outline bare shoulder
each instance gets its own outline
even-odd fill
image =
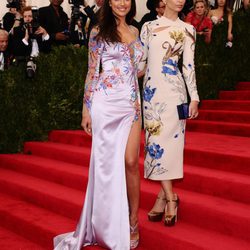
[[[91,29],[91,33],[94,34],[98,34],[100,29],[99,28],[99,27],[100,26],[96,25]]]
[[[135,26],[131,25],[129,26],[131,30],[136,36],[137,38],[139,35],[139,31]]]

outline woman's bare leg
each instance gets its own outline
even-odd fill
[[[137,223],[138,219],[139,200],[140,188],[140,178],[138,162],[139,160],[139,155],[141,132],[141,118],[138,118],[140,119],[134,122],[130,132],[128,140],[125,154],[126,174],[127,189],[128,197],[130,212],[130,225],[133,226]]]

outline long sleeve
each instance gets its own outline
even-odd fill
[[[140,39],[143,47],[143,56],[140,62],[138,67],[138,71],[141,72],[143,71],[146,65],[147,61],[149,45],[148,43],[149,39],[149,29],[147,23],[145,23],[142,27],[140,35]]]
[[[99,41],[97,41],[96,36],[98,32],[96,28],[93,28],[91,32],[89,41],[88,68],[88,72],[86,78],[85,84],[84,99],[85,104],[88,109],[90,109],[91,108],[93,93],[95,90],[99,77],[99,72],[100,64],[102,49],[102,43]]]
[[[194,61],[195,45],[196,33],[194,27],[190,25],[188,25],[185,30],[186,35],[184,44],[183,59],[183,76],[185,80],[187,87],[191,100],[192,101],[194,100],[199,101],[199,97],[198,95],[196,82],[195,67]]]

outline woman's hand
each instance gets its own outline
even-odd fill
[[[232,33],[228,33],[228,38],[227,36],[228,41],[232,41],[233,39],[233,37]]]
[[[92,130],[91,117],[88,110],[84,104],[83,106],[82,117],[81,126],[87,134],[91,136],[92,134]]]
[[[189,119],[196,119],[194,118],[198,117],[199,112],[198,111],[198,103],[200,102],[196,101],[191,101],[190,105],[189,106]]]

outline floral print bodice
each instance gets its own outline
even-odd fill
[[[88,109],[90,109],[94,92],[97,91],[105,91],[108,96],[109,91],[115,90],[125,84],[128,84],[130,89],[130,101],[135,107],[138,116],[140,113],[140,102],[137,72],[138,74],[138,66],[143,54],[142,45],[139,38],[128,44],[120,42],[110,43],[96,39],[97,31],[93,29],[90,36],[89,47],[89,52],[88,73],[86,79],[84,100]]]

